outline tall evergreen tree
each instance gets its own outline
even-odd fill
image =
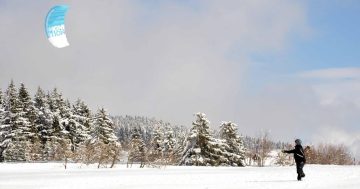
[[[140,162],[140,166],[141,168],[144,167],[147,160],[147,156],[146,151],[147,151],[145,143],[141,136],[138,128],[135,128],[132,133],[132,137],[130,144],[130,149],[128,159],[128,165],[133,163],[135,160],[135,162],[138,161]]]
[[[115,163],[118,159],[120,154],[120,144],[116,135],[114,131],[114,125],[112,121],[106,113],[105,109],[101,108],[95,116],[93,126],[91,130],[91,138],[92,136],[90,148],[91,150],[91,146],[95,146],[95,149],[98,149],[96,154],[94,154],[95,158],[98,163],[98,168],[103,164],[111,163],[111,167],[113,167]]]
[[[244,166],[245,164],[245,151],[244,144],[242,139],[237,133],[237,125],[231,122],[223,122],[220,127],[220,138],[224,140],[227,145],[226,149],[228,153],[227,152],[227,157],[229,160],[230,165]]]
[[[40,136],[43,145],[45,144],[47,140],[49,140],[51,133],[53,119],[52,121],[52,114],[50,110],[50,108],[47,102],[46,96],[43,90],[39,87],[38,87],[37,91],[34,96],[34,104],[36,112],[36,117],[35,122],[36,128]]]
[[[11,81],[7,89],[2,101],[3,105],[3,112],[1,124],[0,137],[0,146],[1,150],[0,159],[5,159],[4,154],[4,153],[8,147],[10,142],[11,142],[13,137],[12,134],[14,126],[14,122],[13,118],[14,118],[16,113],[17,99],[17,91],[13,81]]]
[[[187,142],[180,165],[187,165],[206,166],[208,165],[215,166],[223,164],[227,164],[229,162],[225,156],[226,153],[224,145],[219,141],[212,137],[209,127],[209,122],[206,117],[205,113],[196,113],[196,121],[193,122],[193,126],[190,131],[189,135],[187,139]]]
[[[5,148],[4,146],[3,148],[2,142],[6,139],[4,138],[5,132],[3,127],[6,127],[2,125],[4,125],[5,114],[3,98],[3,94],[0,88],[0,162],[4,161],[3,160],[3,158],[2,153]]]
[[[58,92],[57,88],[54,88],[52,92],[46,96],[48,106],[51,112],[52,127],[49,130],[49,140],[47,140],[45,146],[45,150],[48,154],[47,159],[52,160],[61,160],[68,161],[69,157],[72,152],[73,147],[70,134],[70,128],[69,124],[70,110],[67,106],[65,101],[62,96],[62,94]]]
[[[7,106],[8,117],[10,117],[7,122],[10,127],[10,139],[5,150],[3,152],[4,159],[7,161],[25,161],[27,158],[27,154],[26,152],[29,148],[31,144],[28,139],[29,139],[31,128],[30,123],[26,117],[26,114],[24,110],[25,105],[21,98],[20,93],[17,92],[15,85],[11,82],[8,88],[7,93],[6,108]]]
[[[19,90],[18,98],[19,100],[20,116],[28,122],[27,128],[28,132],[23,134],[25,134],[24,138],[27,145],[26,152],[25,150],[27,160],[31,160],[32,161],[42,159],[41,139],[38,130],[36,123],[36,120],[38,116],[37,113],[34,103],[34,102],[31,98],[29,93],[27,89],[23,83],[21,83]]]
[[[1,89],[0,90],[0,106],[2,110],[3,108],[3,103],[4,105],[3,100],[3,93]]]
[[[36,115],[37,117],[36,112],[34,104],[24,84],[22,82],[19,89],[19,98],[18,96],[19,102],[19,106],[20,116],[24,118],[29,124],[27,130],[29,130],[29,133],[27,133],[26,139],[32,142],[32,143],[39,142],[39,138],[36,126],[35,127]]]
[[[115,134],[114,130],[114,126],[112,121],[107,114],[104,108],[100,108],[94,119],[94,123],[92,133],[92,137],[97,140],[99,140],[106,144],[111,143],[115,143],[119,140],[118,139]]]
[[[163,152],[164,156],[167,160],[167,162],[171,162],[174,161],[174,158],[176,147],[177,142],[173,131],[170,127],[166,126],[165,129],[164,137],[163,142],[164,147],[163,148]]]
[[[148,154],[149,161],[153,161],[160,160],[162,157],[162,153],[164,148],[163,141],[163,132],[160,127],[161,126],[156,126],[156,127],[153,132],[152,139],[150,144],[149,155]]]
[[[76,135],[76,139],[75,141],[76,145],[78,145],[84,142],[90,138],[90,130],[92,126],[92,117],[91,112],[89,108],[84,102],[79,99],[75,102],[75,103],[72,108],[72,118],[77,124],[75,135]]]

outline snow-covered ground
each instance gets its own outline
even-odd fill
[[[124,189],[129,188],[133,189],[144,188],[164,189],[183,188],[209,189],[214,188],[221,189],[234,188],[257,188],[261,189],[268,188],[280,189],[313,188],[319,189],[323,188],[330,189],[338,189],[359,188],[360,184],[360,166],[331,166],[307,165],[304,169],[306,176],[304,180],[300,182],[296,181],[295,167],[263,167],[265,168],[253,167],[236,168],[228,167],[177,167],[155,168],[127,168],[123,165],[119,165],[114,169],[105,168],[97,169],[93,166],[81,166],[78,164],[70,164],[66,171],[60,163],[0,163],[0,189],[38,189],[51,188],[65,189],[69,188],[80,189],[84,188],[89,189],[97,189],[101,188],[112,189]]]

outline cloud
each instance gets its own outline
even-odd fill
[[[303,72],[298,74],[300,77],[312,79],[322,79],[326,80],[333,79],[360,79],[360,68],[354,67],[352,68],[332,68],[316,70]]]
[[[5,87],[11,78],[18,82],[23,81],[33,90],[39,85],[49,89],[56,86],[62,90],[64,95],[73,98],[80,97],[84,99],[94,108],[104,106],[114,114],[132,114],[153,116],[183,124],[191,124],[193,112],[204,111],[216,124],[223,119],[238,120],[237,107],[239,103],[239,94],[247,90],[244,86],[251,62],[248,57],[251,52],[270,52],[275,53],[284,51],[289,44],[292,36],[308,32],[305,4],[299,2],[283,1],[200,1],[192,3],[180,1],[158,1],[153,4],[145,1],[117,1],[113,0],[103,1],[92,0],[66,1],[40,1],[32,2],[16,1],[4,1],[0,9],[0,55],[0,76],[1,86]],[[69,4],[70,9],[66,18],[66,32],[71,46],[64,49],[55,49],[46,41],[43,29],[44,17],[51,6],[62,3]]]
[[[322,132],[322,128],[337,128],[347,133],[358,132],[360,85],[358,81],[359,68],[338,68],[297,73],[295,77],[282,79],[274,83],[267,81],[258,93],[250,93],[249,79],[263,76],[249,77],[253,53],[278,54],[285,53],[293,38],[306,36],[310,33],[305,3],[298,1],[259,1],[255,0],[243,1],[219,1],[213,0],[201,1],[153,1],[129,0],[119,1],[113,0],[39,1],[1,0],[0,12],[0,87],[5,88],[12,77],[17,82],[24,82],[33,92],[39,84],[46,89],[57,87],[73,100],[78,97],[83,98],[94,110],[99,106],[104,106],[113,114],[147,115],[189,126],[193,119],[192,114],[199,111],[205,112],[215,128],[224,120],[234,121],[239,125],[241,133],[254,134],[263,129],[272,131],[271,135],[276,139],[291,141],[295,138],[304,138],[305,142]],[[45,38],[43,24],[46,13],[54,4],[68,4],[70,9],[66,18],[66,32],[71,46],[63,49],[53,48]]]
[[[360,107],[360,96],[359,98],[360,90],[360,68],[355,67],[351,68],[330,68],[326,69],[314,70],[302,72],[295,75],[301,79],[306,79],[312,81],[312,87],[314,91],[319,98],[322,105],[337,106],[341,106],[345,104],[352,105]]]

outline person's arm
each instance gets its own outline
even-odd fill
[[[283,153],[295,153],[296,149],[291,149],[293,150],[282,150]]]

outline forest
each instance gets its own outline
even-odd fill
[[[114,167],[116,163],[138,164],[142,167],[147,166],[177,165],[196,166],[265,166],[268,159],[273,159],[275,165],[290,165],[294,163],[292,157],[282,153],[278,150],[292,148],[292,145],[281,141],[273,141],[268,132],[261,132],[258,136],[252,137],[242,135],[236,124],[230,121],[224,121],[217,127],[213,128],[204,113],[196,113],[192,124],[188,126],[176,125],[154,118],[139,116],[110,116],[104,108],[100,108],[94,113],[83,100],[78,99],[72,104],[56,87],[51,91],[45,91],[39,86],[33,97],[23,83],[17,88],[12,80],[5,91],[0,90],[0,161],[11,162],[23,161],[30,162],[40,162],[59,161],[64,162],[64,167],[69,162],[77,162],[87,164],[96,163],[98,167]],[[307,163],[316,164],[329,164],[346,165],[359,163],[352,155],[347,147],[341,144],[321,144],[314,146],[306,146]]]

